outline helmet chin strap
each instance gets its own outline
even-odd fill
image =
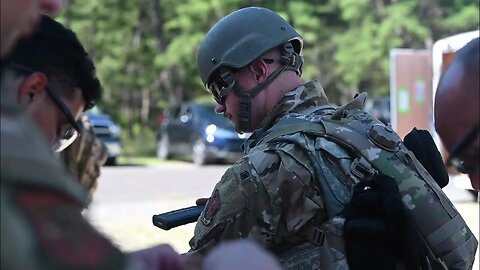
[[[241,132],[249,131],[251,127],[251,100],[262,91],[266,89],[267,86],[283,72],[286,68],[286,66],[282,66],[269,76],[265,82],[256,86],[248,91],[241,87],[236,81],[234,84],[232,89],[239,98],[239,108],[238,115],[239,127]]]
[[[232,73],[230,72],[224,73],[222,76],[227,85],[233,85],[232,89],[239,98],[239,109],[238,113],[239,117],[238,119],[240,132],[249,131],[251,127],[251,100],[262,91],[285,70],[291,70],[296,72],[298,76],[301,76],[303,61],[303,57],[295,52],[291,43],[287,41],[282,48],[282,55],[279,61],[282,66],[271,74],[264,83],[258,85],[247,91],[236,82]]]

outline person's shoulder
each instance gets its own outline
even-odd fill
[[[281,119],[263,134],[262,138],[260,138],[255,146],[248,149],[247,155],[248,161],[257,167],[263,167],[273,161],[293,159],[302,162],[305,158],[305,149],[309,149],[313,151],[314,143],[315,142],[314,138],[302,132],[302,128],[298,128],[298,126],[303,126],[303,121],[310,121],[310,119],[305,119],[304,115],[295,114],[295,116],[291,115],[288,120],[296,118],[300,120],[298,123],[294,121],[285,125],[279,123],[283,118]]]
[[[0,150],[2,171],[1,169],[2,184],[14,187],[32,187],[53,190],[66,194],[81,205],[85,199],[85,194],[81,187],[61,163],[48,146],[41,133],[31,120],[23,113],[9,119],[2,117],[1,144]],[[23,146],[28,145],[28,147]]]
[[[241,173],[241,171],[248,171],[252,176],[257,178],[264,182],[277,177],[278,174],[285,170],[292,171],[298,171],[310,168],[307,154],[299,145],[290,141],[282,141],[280,140],[257,146],[251,149],[245,157],[234,165],[236,172]],[[291,136],[301,136],[298,134],[294,134]]]
[[[10,252],[16,253],[21,252],[27,259],[26,263],[21,261],[21,265],[30,265],[26,269],[66,269],[74,263],[81,269],[119,269],[124,263],[124,255],[112,243],[93,228],[84,218],[77,203],[67,194],[50,189],[17,188],[13,193],[6,193],[2,190],[1,202],[2,210],[2,265],[18,265],[18,256],[7,256],[7,260],[3,262],[3,244],[9,247]],[[96,248],[88,248],[92,246]]]

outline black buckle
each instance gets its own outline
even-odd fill
[[[251,103],[250,96],[249,94],[244,92],[240,95],[239,106],[239,120],[241,127],[241,128],[245,130],[249,128],[250,121]]]
[[[303,236],[306,240],[316,245],[322,245],[325,239],[323,231],[318,227],[313,225],[306,225],[309,227],[305,229]]]
[[[360,179],[365,180],[363,179],[368,179],[374,176],[377,172],[372,166],[364,157],[359,157],[361,158],[356,158],[352,163],[350,169],[353,175],[354,175]]]

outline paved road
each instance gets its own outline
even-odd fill
[[[193,224],[176,228],[169,231],[163,231],[153,226],[150,220],[153,214],[164,212],[193,205],[196,198],[209,196],[215,184],[220,178],[227,167],[223,165],[198,167],[188,163],[178,163],[151,167],[107,167],[103,168],[98,187],[93,204],[86,214],[98,228],[115,241],[123,250],[132,250],[160,243],[170,243],[180,252],[188,252],[188,241],[192,236],[194,228]],[[472,201],[472,197],[466,191],[457,189],[453,186],[448,186],[444,190],[454,203],[478,239],[479,223],[479,204]],[[477,265],[474,269],[478,269],[478,258]]]

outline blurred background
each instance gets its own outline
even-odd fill
[[[254,0],[68,0],[69,7],[60,20],[75,31],[96,63],[98,73],[104,88],[103,99],[90,116],[97,134],[109,147],[109,165],[119,165],[103,169],[93,206],[86,213],[106,234],[114,238],[123,249],[131,249],[163,241],[169,242],[183,252],[189,248],[187,242],[193,232],[191,224],[165,233],[151,225],[150,215],[192,205],[197,197],[207,197],[227,167],[239,154],[238,146],[246,137],[235,133],[229,124],[204,111],[202,107],[213,101],[203,87],[196,70],[195,56],[197,48],[208,29],[225,15],[239,8],[253,5],[266,7],[278,12],[291,23],[304,38],[304,80],[319,79],[333,104],[343,104],[360,91],[366,91],[370,98],[365,108],[385,123],[391,123],[402,137],[415,126],[431,131],[439,146],[432,125],[433,94],[441,72],[453,58],[456,50],[478,35],[479,23],[479,0],[277,0],[262,1]],[[478,235],[478,204],[474,202],[475,193],[465,191],[469,184],[466,178],[452,171],[452,182],[465,184],[451,184],[446,190]]]
[[[123,143],[123,156],[155,156],[157,124],[164,110],[170,106],[207,95],[197,74],[195,58],[197,48],[207,30],[216,22],[227,14],[239,8],[254,5],[263,6],[277,11],[293,25],[304,38],[304,80],[319,79],[333,104],[341,104],[351,99],[357,91],[366,91],[372,99],[390,95],[390,49],[395,48],[426,49],[431,50],[435,41],[459,33],[478,29],[479,19],[479,0],[293,0],[289,1],[271,0],[266,1],[222,0],[69,0],[69,6],[60,20],[75,31],[95,61],[100,79],[104,87],[104,98],[99,106],[101,110],[109,114],[121,127]]]

